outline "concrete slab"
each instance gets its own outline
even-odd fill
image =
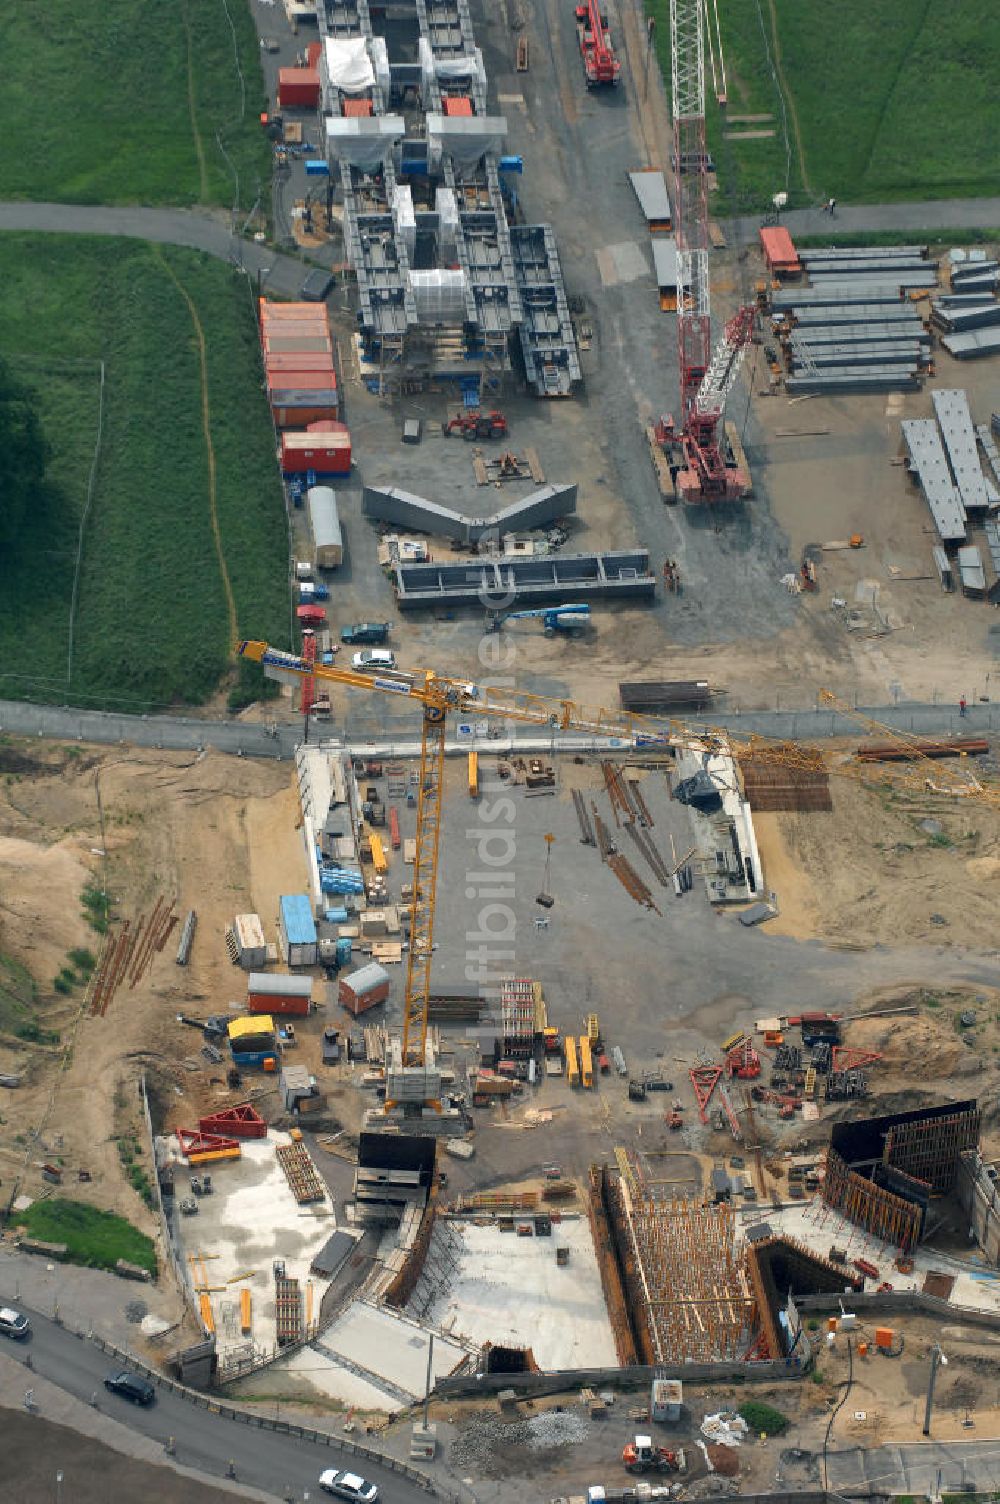
[[[956,1276],[949,1302],[955,1306],[1000,1314],[1000,1280],[995,1271],[970,1259],[961,1259],[923,1246],[914,1251],[914,1271],[906,1276],[895,1269],[883,1243],[825,1205],[818,1196],[809,1201],[780,1209],[766,1209],[766,1219],[776,1233],[788,1233],[826,1257],[832,1244],[845,1249],[849,1261],[863,1257],[880,1269],[880,1277],[891,1282],[895,1291],[922,1290],[926,1274],[933,1271]],[[742,1212],[744,1226],[764,1217],[762,1209],[748,1210]]]
[[[600,1275],[587,1220],[565,1219],[553,1227],[553,1237],[520,1237],[497,1227],[451,1222],[448,1230],[459,1237],[461,1246],[449,1256],[457,1259],[457,1267],[428,1313],[432,1322],[479,1344],[487,1342],[530,1347],[539,1366],[545,1370],[617,1365],[615,1342],[605,1307]],[[567,1246],[571,1252],[567,1266],[556,1265],[556,1248]]]
[[[307,1318],[310,1305],[315,1319],[328,1282],[310,1275],[310,1261],[336,1228],[336,1215],[331,1200],[301,1208],[295,1200],[275,1155],[276,1145],[290,1142],[288,1134],[270,1131],[265,1139],[243,1142],[241,1159],[216,1163],[206,1167],[213,1179],[213,1195],[199,1198],[199,1214],[187,1218],[175,1213],[174,1234],[181,1261],[194,1287],[191,1258],[202,1257],[220,1352],[245,1347],[249,1339],[239,1330],[239,1292],[248,1288],[252,1299],[252,1340],[259,1349],[276,1348],[273,1261],[284,1260],[287,1276],[299,1279],[303,1297],[303,1321]],[[185,1194],[185,1182],[178,1174],[178,1195]],[[236,1275],[253,1271],[249,1278],[229,1283]]]
[[[363,1302],[356,1302],[345,1311],[323,1335],[322,1345],[335,1361],[338,1356],[384,1379],[395,1388],[417,1399],[424,1395],[430,1332],[414,1320],[387,1309],[381,1309]],[[435,1332],[433,1359],[433,1378],[448,1376],[468,1355],[468,1348]],[[400,1408],[401,1401],[391,1408]]]

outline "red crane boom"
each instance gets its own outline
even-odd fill
[[[621,74],[621,65],[616,56],[612,45],[607,21],[601,11],[600,0],[587,0],[586,4],[577,5],[575,12],[579,44],[588,88],[607,85],[619,86]]]

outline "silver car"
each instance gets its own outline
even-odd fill
[[[0,1333],[20,1341],[29,1335],[31,1329],[28,1317],[12,1308],[6,1307],[0,1307]]]
[[[374,1504],[379,1497],[379,1490],[376,1485],[368,1482],[360,1476],[351,1472],[328,1469],[320,1475],[319,1486],[326,1492],[348,1501],[352,1504]]]

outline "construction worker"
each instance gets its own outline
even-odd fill
[[[959,711],[960,717],[965,718],[967,710],[967,701],[964,695],[959,699]]]
[[[831,217],[835,217],[836,205],[836,200],[834,197],[830,197],[826,204],[826,212],[828,212]]]

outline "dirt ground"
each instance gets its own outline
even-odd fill
[[[770,933],[866,946],[918,940],[942,944],[991,947],[995,939],[995,909],[1000,890],[1000,812],[979,801],[866,787],[845,777],[831,778],[833,812],[754,814],[754,823],[768,887],[777,893],[780,915],[768,924]]]
[[[22,1192],[40,1192],[39,1163],[46,1157],[63,1161],[70,1194],[121,1213],[153,1235],[156,1227],[139,1196],[123,1181],[114,1136],[140,1127],[132,1084],[145,1069],[160,1096],[176,1099],[167,1109],[170,1121],[190,1123],[219,1101],[227,1101],[224,1072],[213,1077],[204,1064],[187,1070],[184,1060],[199,1060],[200,1035],[177,1024],[176,1016],[221,1010],[243,993],[246,978],[229,965],[222,930],[237,912],[257,910],[272,929],[279,892],[301,890],[306,873],[296,826],[298,809],[288,767],[215,756],[142,751],[75,757],[62,747],[30,747],[30,764],[0,789],[0,891],[3,897],[0,949],[28,967],[38,983],[37,1021],[60,1034],[60,1046],[46,1048],[3,1037],[0,1060],[26,1077],[20,1091],[5,1094],[0,1132],[0,1165],[7,1186],[23,1169]],[[120,986],[104,1017],[91,1017],[80,987],[67,999],[53,991],[51,981],[71,946],[87,945],[96,955],[102,942],[82,917],[80,895],[85,885],[102,883],[105,851],[114,932],[121,920],[149,913],[159,895],[171,901],[180,919],[193,906],[200,923],[187,969],[175,966],[176,932],[136,987]],[[77,1185],[75,1170],[89,1169],[92,1182]],[[99,786],[104,816],[103,836],[96,795]]]

